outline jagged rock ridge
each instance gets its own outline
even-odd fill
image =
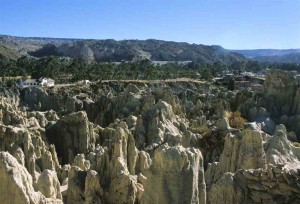
[[[0,203],[9,203],[18,202],[23,203],[89,203],[298,203],[300,199],[300,148],[295,147],[289,140],[290,129],[276,123],[272,134],[262,130],[270,130],[269,124],[265,125],[266,119],[275,120],[274,113],[267,108],[259,106],[268,102],[254,104],[258,94],[248,99],[230,91],[199,82],[174,82],[109,82],[80,86],[45,88],[28,88],[21,90],[1,90],[0,133],[0,173],[7,186],[1,185],[0,192]],[[250,116],[255,122],[247,124],[243,129],[232,128],[225,114],[233,105]],[[280,85],[275,89],[279,92],[268,90],[272,87],[267,80],[265,93],[272,93],[275,98],[280,94]],[[285,103],[293,100],[278,100],[277,106]],[[14,199],[6,195],[12,192],[18,192]]]

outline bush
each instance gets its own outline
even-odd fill
[[[235,112],[230,114],[227,112],[225,112],[225,117],[227,117],[229,121],[229,125],[234,128],[239,129],[243,129],[246,123],[246,120],[242,117],[240,112],[238,111]]]
[[[206,126],[202,126],[200,127],[190,127],[190,131],[194,133],[203,134],[207,133],[209,130],[210,129]]]
[[[296,142],[292,142],[292,145],[296,147],[299,147],[300,149],[300,143]]]
[[[5,82],[6,87],[10,88],[14,86],[15,82],[15,80],[10,79]]]

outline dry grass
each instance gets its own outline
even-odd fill
[[[299,147],[300,149],[300,143],[296,142],[292,142],[292,145],[296,147]]]
[[[201,126],[199,127],[190,127],[190,131],[194,133],[203,134],[207,133],[209,130],[210,129],[206,126]]]
[[[23,76],[15,76],[13,77],[0,77],[0,82],[2,82],[3,78],[5,81],[10,80],[15,80],[22,79],[25,77]],[[26,79],[30,79],[31,77],[30,76],[26,76]]]
[[[243,129],[245,127],[246,121],[241,115],[242,114],[238,111],[234,112],[234,113],[226,111],[224,115],[225,115],[225,116],[229,121],[229,125],[233,128],[239,129]]]

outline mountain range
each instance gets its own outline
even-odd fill
[[[113,61],[127,61],[143,59],[149,59],[153,61],[192,61],[200,63],[213,63],[218,62],[224,64],[230,64],[239,61],[244,61],[250,59],[261,61],[276,62],[293,62],[300,63],[300,49],[280,50],[269,49],[263,50],[229,50],[217,45],[210,46],[199,44],[191,44],[183,42],[166,41],[151,39],[147,40],[121,40],[119,41],[110,39],[104,40],[91,40],[79,39],[57,38],[27,37],[18,37],[6,35],[0,35],[0,56],[15,59],[21,56],[27,55],[35,57],[42,57],[51,55],[64,57],[79,58],[83,58],[90,61],[106,62]]]
[[[273,62],[292,63],[300,63],[300,49],[257,49],[253,50],[230,50],[233,52],[239,53],[243,55],[249,59],[260,61],[269,62]]]

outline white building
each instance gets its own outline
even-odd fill
[[[49,78],[42,78],[38,79],[41,81],[41,86],[46,87],[53,87],[54,85],[54,80]]]
[[[256,75],[252,72],[244,72],[240,74],[243,76],[253,77]]]
[[[88,80],[82,80],[77,82],[79,83],[77,84],[81,84],[86,85],[92,83]]]
[[[53,87],[54,85],[54,80],[49,78],[42,78],[38,79],[27,79],[23,81],[22,81],[17,85],[22,88],[29,87],[39,86],[46,87]]]

